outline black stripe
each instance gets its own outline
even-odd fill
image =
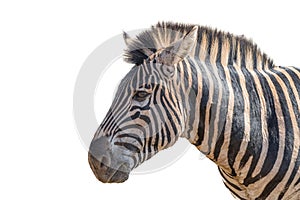
[[[148,148],[148,153],[151,153],[152,151],[151,149],[152,145],[152,141],[153,137],[156,133],[156,130],[154,126],[154,123],[150,123],[150,119],[149,121],[148,128],[148,135],[147,137],[148,143],[146,143],[146,144]],[[150,112],[152,112],[152,109],[150,109]],[[153,121],[155,121],[154,117],[153,119],[152,117]]]
[[[160,139],[159,132],[155,133],[157,134],[154,134],[155,139],[153,140],[155,141],[153,145],[154,149],[155,153],[156,152],[158,151],[159,139]]]
[[[170,107],[169,106],[169,109],[166,109],[165,110],[166,116],[167,114],[167,119],[170,123],[172,127],[174,135],[177,135],[179,132],[176,127],[175,123],[173,119],[173,115],[174,117],[175,115],[176,119],[180,119],[179,118],[177,114],[172,107]],[[169,105],[170,106],[169,101],[168,103],[167,98],[166,100],[164,96],[162,99],[162,105],[164,108],[168,108],[165,106],[167,102],[168,107]],[[172,112],[171,114],[170,110],[169,110],[170,108],[172,111]],[[179,123],[180,123],[180,121],[176,121]]]
[[[114,117],[115,116],[111,116],[107,122],[106,123],[104,128],[102,129],[106,132],[110,132],[108,131],[112,129],[110,128],[117,123],[115,123],[116,121]]]
[[[228,67],[228,68],[233,66],[234,57],[234,53],[233,48],[234,50],[233,45],[233,41],[232,37],[230,37],[228,38],[230,47],[229,48],[230,50],[228,58],[228,66],[224,66],[224,67]]]
[[[161,98],[158,95],[159,88],[157,85],[155,88],[154,86],[153,99],[153,104],[156,105],[158,104],[157,99]],[[156,110],[156,112],[155,113],[159,115],[160,119],[164,119],[164,117],[161,109],[160,106],[155,106]],[[161,145],[162,147],[165,139],[165,136],[162,128],[160,131],[161,132],[160,135],[161,141]],[[155,126],[158,127],[158,124]],[[157,123],[157,121],[154,122]]]
[[[300,150],[298,150],[298,152],[297,159],[296,159],[294,168],[288,180],[288,181],[285,186],[279,197],[279,199],[283,199],[282,198],[285,194],[286,192],[289,188],[291,184],[295,178],[300,166]]]
[[[173,110],[174,114],[175,112],[176,114],[178,117],[178,118],[176,117],[178,121],[179,122],[180,122],[179,115],[181,115],[182,114],[180,108],[181,107],[177,105],[179,105],[178,102],[179,101],[176,93],[178,91],[175,91],[171,89],[169,93],[169,100],[168,102],[170,106]],[[169,87],[174,88],[175,88],[175,85],[173,85]],[[177,111],[176,109],[176,111],[173,109],[177,108],[179,110]]]
[[[217,140],[215,149],[214,150],[214,160],[217,161],[221,151],[221,148],[224,142],[224,136],[225,138],[224,134],[225,130],[225,126],[224,124],[222,131]]]
[[[240,85],[240,81],[238,73],[234,68],[231,68],[230,70],[229,68],[233,88],[234,98],[234,104],[232,120],[232,126],[230,136],[230,140],[228,150],[228,154],[227,156],[229,165],[232,171],[232,176],[236,176],[236,173],[233,166],[237,156],[240,149],[241,144],[244,138],[245,121],[244,119],[245,105],[244,100],[242,94],[242,90]]]
[[[229,181],[227,179],[223,174],[220,168],[218,166],[218,169],[222,177],[225,181],[223,181],[224,184],[227,189],[231,191],[230,192],[241,200],[247,200],[243,198],[234,191],[229,187],[226,185],[228,184],[232,187],[239,191],[241,191],[241,189],[237,186],[233,184]]]
[[[191,70],[192,82],[192,86],[190,91],[189,92],[188,97],[188,101],[190,109],[189,114],[188,112],[189,117],[188,115],[189,122],[188,123],[187,138],[190,138],[190,135],[192,130],[196,115],[198,114],[194,108],[196,105],[196,99],[198,92],[198,74],[195,68],[196,67],[194,63],[190,60],[189,61],[189,65]],[[185,81],[188,81],[186,78]]]
[[[201,71],[202,77],[202,83],[201,81],[202,87],[202,96],[200,104],[199,113],[199,118],[198,129],[197,133],[198,137],[197,141],[193,144],[196,146],[198,146],[202,144],[204,137],[205,124],[206,112],[206,108],[209,96],[209,81],[207,77],[206,70],[205,72],[204,67],[201,63],[200,60],[196,59],[196,61]]]
[[[244,68],[246,67],[246,58],[245,58],[247,51],[246,53],[247,49],[245,48],[246,44],[246,41],[244,40],[239,40],[240,46],[240,52],[241,66],[239,67]]]
[[[241,187],[240,189],[237,185],[235,185],[229,181],[227,176],[231,176],[227,174],[222,170],[218,167],[220,173],[223,179],[227,181],[225,182],[227,183],[237,190],[240,191],[242,191]],[[223,175],[226,174],[226,176]]]
[[[154,96],[153,100],[153,104],[156,105],[159,103],[157,102],[158,96],[159,86],[155,86],[153,92],[153,98]]]
[[[290,75],[293,81],[299,96],[300,96],[300,80],[296,73],[290,69],[281,67],[283,69]],[[300,117],[300,115],[299,117],[298,120]],[[300,71],[299,72],[300,74]]]
[[[133,115],[132,115],[122,121],[122,123],[134,120],[140,117],[140,111],[135,112]]]
[[[216,61],[217,66],[221,63],[222,51],[223,37],[224,36],[220,33],[219,32],[217,37],[218,39],[218,49]]]
[[[162,126],[161,133],[161,144],[159,144],[163,147],[165,140],[165,134],[164,129]]]
[[[233,61],[236,62],[237,62],[237,56],[239,52],[238,51],[238,47],[237,49],[238,46],[237,45],[239,44],[237,39],[236,39],[232,41],[232,45],[233,43],[235,48],[232,48],[232,56],[233,60],[231,61],[232,63],[231,64],[233,65]]]
[[[104,119],[104,120],[99,127],[98,130],[102,130],[101,129],[105,131],[107,126],[108,126],[108,119],[109,121],[112,115],[111,109],[110,108],[105,118]]]
[[[257,46],[255,46],[253,50],[252,55],[253,69],[257,69]]]
[[[121,131],[127,130],[130,129],[136,129],[140,130],[143,134],[143,137],[146,138],[146,132],[145,127],[142,126],[138,124],[130,124],[122,127],[120,126],[118,130]]]
[[[151,124],[151,128],[150,132],[151,130],[150,134],[152,133],[153,136],[155,141],[153,147],[154,145],[154,149],[156,152],[158,148],[159,132],[160,131],[159,127],[157,119],[158,118],[152,117],[153,119],[152,123]],[[151,112],[151,116],[154,116],[156,115],[156,112],[152,109],[149,111]]]
[[[212,144],[213,134],[217,134],[214,129],[214,124],[216,119],[220,117],[215,114],[217,114],[217,110],[218,98],[220,90],[219,86],[218,79],[219,74],[215,74],[215,73],[212,68],[213,68],[210,59],[206,59],[205,63],[207,68],[208,69],[212,79],[213,84],[213,91],[209,91],[213,93],[212,99],[213,103],[211,105],[209,112],[209,135],[205,137],[208,137],[208,151],[210,151],[205,153],[210,153]]]
[[[265,64],[266,60],[266,56],[264,55],[263,54],[261,61],[262,59],[261,63],[262,61],[262,69],[265,69],[266,68]]]
[[[109,122],[108,130],[107,131],[109,132],[117,128],[117,126],[121,124],[122,123],[119,123],[119,124],[115,122],[120,122],[120,120],[125,117],[128,113],[128,108],[124,107],[125,108],[121,110],[123,111],[119,113],[122,113],[118,115],[116,114],[115,113],[113,117],[112,118],[112,122]]]
[[[114,145],[122,146],[133,152],[138,153],[140,153],[140,149],[134,145],[130,143],[120,142],[115,142]]]
[[[206,34],[207,44],[206,51],[205,64],[208,60],[209,63],[211,52],[212,38],[213,38],[215,34],[214,32],[211,32],[211,34]]]
[[[140,115],[139,119],[144,120],[142,121],[146,122],[146,123],[148,126],[151,122],[150,118],[148,116],[144,115]]]
[[[180,123],[181,122],[179,118],[178,114],[171,105],[169,101],[166,98],[165,94],[166,90],[164,89],[162,89],[161,92],[161,105],[164,109],[165,107],[165,113],[166,113],[169,120],[171,124],[174,131],[175,136],[177,133],[178,135],[178,131],[174,122],[175,121],[170,119],[174,118],[171,116],[175,116],[175,119],[176,117],[178,123]]]
[[[151,149],[152,145],[152,141],[153,137],[151,135],[148,139],[147,137],[148,141],[148,145],[147,143],[148,149],[148,153],[151,153],[153,151]]]
[[[269,195],[282,180],[286,174],[287,171],[290,165],[292,155],[292,151],[294,144],[294,139],[293,135],[291,119],[290,118],[290,114],[288,110],[287,104],[283,91],[281,87],[277,81],[273,76],[273,75],[269,74],[270,77],[272,81],[275,86],[280,100],[280,104],[282,109],[286,131],[286,132],[281,134],[285,134],[285,146],[284,151],[283,160],[280,165],[279,170],[276,174],[274,178],[267,184],[262,193],[259,197],[260,198],[264,199],[268,197]],[[279,140],[281,139],[280,137]]]
[[[229,89],[224,70],[224,67],[232,67],[230,66],[223,66],[221,62],[222,45],[220,39],[219,40],[219,48],[218,57],[217,66],[219,74],[219,77],[222,83],[222,88],[223,92],[222,97],[220,108],[219,118],[219,122],[218,126],[219,128],[218,137],[215,145],[214,154],[213,152],[214,157],[213,160],[217,161],[218,158],[221,150],[221,148],[224,142],[224,134],[225,130],[226,118],[228,111],[229,93]],[[221,48],[220,46],[221,44]]]
[[[248,143],[246,151],[242,159],[241,158],[239,169],[243,168],[250,158],[251,157],[252,157],[252,161],[248,173],[252,175],[253,171],[259,160],[262,149],[263,143],[262,144],[263,139],[262,134],[261,112],[261,106],[259,98],[259,96],[264,94],[259,94],[254,84],[255,82],[252,76],[247,70],[243,68],[242,71],[246,78],[246,84],[247,92],[249,96],[250,108],[250,140]]]
[[[294,186],[297,186],[300,182],[300,176],[299,179],[295,182]]]
[[[184,75],[184,88],[185,90],[189,88],[189,80],[188,82],[189,76],[191,74],[188,73],[186,61],[185,63],[183,59],[182,63],[183,67],[183,72],[182,72]]]
[[[251,165],[249,170],[247,176],[244,181],[244,185],[247,186],[250,184],[254,183],[260,179],[268,175],[269,173],[272,169],[276,161],[276,159],[278,154],[279,146],[278,147],[279,130],[278,123],[276,115],[275,106],[273,97],[272,92],[265,77],[261,74],[255,71],[258,76],[261,86],[262,86],[263,94],[259,94],[264,96],[265,97],[266,105],[266,113],[268,136],[268,142],[269,144],[267,154],[263,164],[261,170],[256,176],[252,177],[252,174],[256,166],[255,165]]]
[[[125,117],[126,116],[129,109],[128,96],[125,100],[125,101],[120,102],[119,104],[123,106],[121,107],[117,110],[118,109],[114,109],[112,114],[113,114],[111,121],[107,122],[107,129],[106,131],[108,132],[116,128],[117,123],[114,122],[119,122],[120,120],[121,119]]]
[[[200,49],[202,41],[203,31],[205,29],[202,29],[198,28],[198,34],[197,32],[198,37],[196,46],[195,51],[195,57],[199,57],[198,56],[200,52]]]
[[[295,116],[294,116],[290,116],[294,118],[295,117],[295,119],[297,122],[299,129],[300,127],[300,120],[298,120],[300,116],[300,113],[298,109],[298,105],[297,102],[296,97],[292,89],[292,86],[290,82],[286,76],[281,72],[279,72],[275,70],[270,70],[276,73],[282,79],[288,90],[287,92],[288,92],[291,102]],[[299,88],[300,86],[300,80],[297,85],[297,82],[294,82],[295,87],[296,85],[296,90],[298,85]],[[298,91],[300,92],[300,87],[299,89]]]
[[[143,143],[140,137],[140,136],[137,135],[132,133],[128,134],[127,133],[123,133],[115,137],[118,138],[122,138],[126,137],[135,139],[135,141],[136,139],[138,143],[142,146],[143,146]],[[121,131],[120,129],[119,131]]]

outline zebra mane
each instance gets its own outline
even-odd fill
[[[169,46],[181,38],[186,34],[191,31],[194,26],[198,26],[198,36],[197,41],[198,51],[205,50],[206,56],[211,54],[211,52],[217,52],[221,48],[221,54],[224,54],[228,62],[232,63],[236,62],[247,67],[247,63],[249,63],[257,65],[260,60],[261,65],[266,65],[270,68],[273,67],[273,62],[266,54],[261,52],[261,51],[253,41],[242,36],[237,36],[230,33],[217,30],[209,27],[190,24],[186,24],[167,22],[162,22],[153,26],[148,30],[142,32],[128,42],[123,57],[126,62],[138,65],[142,64],[144,60],[149,58],[149,53],[154,53]],[[125,33],[124,34],[124,38],[129,36]],[[144,53],[146,49],[148,53]]]

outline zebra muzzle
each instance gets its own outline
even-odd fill
[[[104,136],[92,142],[90,148],[88,158],[90,166],[94,174],[98,180],[104,183],[120,183],[125,181],[128,179],[130,170],[129,166],[126,162],[122,161],[118,158],[112,154],[110,146],[107,137]]]

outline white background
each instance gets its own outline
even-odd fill
[[[110,1],[51,1],[47,3],[39,1],[0,1],[0,117],[1,121],[0,130],[0,199],[134,199],[233,199],[222,183],[215,164],[206,159],[199,159],[200,155],[195,148],[190,148],[184,157],[167,169],[152,174],[131,176],[125,184],[103,184],[97,181],[90,169],[87,160],[87,153],[77,134],[73,119],[72,106],[72,98],[76,77],[84,60],[101,43],[124,30],[144,28],[163,20],[202,24],[250,37],[279,65],[291,65],[300,66],[300,32],[299,25],[300,13],[297,1],[199,1],[128,1]],[[97,106],[96,113],[105,113],[106,109]]]

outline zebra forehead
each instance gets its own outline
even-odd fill
[[[223,46],[230,44],[230,48],[222,49],[223,53],[231,54],[228,57],[234,59],[238,56],[235,54],[239,53],[243,56],[247,57],[249,54],[261,57],[264,60],[268,61],[273,66],[273,62],[266,54],[262,53],[255,43],[251,39],[247,39],[244,35],[239,36],[226,32],[221,31],[205,26],[201,26],[193,24],[187,24],[168,22],[161,22],[154,25],[149,29],[142,32],[132,39],[127,43],[127,49],[125,49],[123,57],[126,62],[138,65],[142,64],[145,60],[151,58],[148,53],[156,53],[162,49],[168,47],[175,42],[182,38],[182,37],[193,29],[193,27],[198,26],[197,41],[197,45],[199,46],[205,43],[205,46],[202,46],[199,48],[208,50],[209,48],[208,54],[213,51],[214,44],[217,40]],[[128,35],[125,33],[126,37]]]
[[[141,79],[141,76],[139,79],[137,78],[138,74],[140,75],[140,72],[144,72],[146,71],[142,69],[145,66],[138,66],[140,67],[133,66],[129,72],[123,77],[118,86],[118,92],[120,92],[124,90],[132,89],[136,89],[137,85],[138,87],[139,82],[143,81],[143,79]],[[143,76],[147,76],[145,75],[147,74],[143,73]]]

